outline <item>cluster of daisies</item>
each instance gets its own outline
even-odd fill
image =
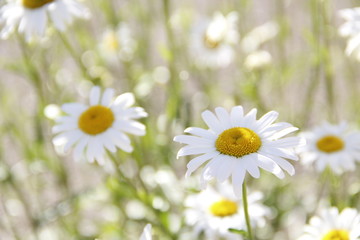
[[[275,122],[278,117],[278,113],[274,111],[269,112],[257,120],[257,109],[252,109],[246,114],[242,106],[234,106],[230,112],[221,107],[216,108],[214,113],[207,110],[202,113],[202,117],[209,129],[195,127],[185,128],[185,135],[174,136],[174,141],[185,144],[179,151],[177,156],[198,155],[188,162],[186,176],[189,176],[202,165],[205,164],[200,176],[201,184],[205,190],[198,194],[189,196],[185,202],[185,206],[189,209],[185,212],[187,224],[194,226],[194,234],[197,236],[203,233],[210,239],[217,239],[221,237],[227,239],[241,239],[240,235],[229,232],[229,228],[240,229],[245,229],[245,224],[241,201],[244,180],[247,172],[256,179],[260,177],[260,168],[272,173],[279,178],[285,178],[284,171],[291,175],[296,172],[289,160],[299,160],[297,152],[303,155],[304,163],[315,163],[315,169],[321,172],[327,167],[339,174],[345,171],[355,169],[355,162],[360,160],[360,132],[348,132],[347,124],[332,125],[326,123],[310,132],[301,134],[297,136],[286,136],[299,129],[286,122]],[[114,98],[114,89],[106,89],[102,95],[99,86],[95,86],[90,91],[89,104],[75,103],[65,103],[61,109],[67,114],[56,119],[57,124],[53,128],[55,145],[62,146],[64,151],[68,151],[74,145],[73,156],[75,160],[85,160],[103,165],[108,164],[107,155],[116,152],[118,148],[126,152],[132,152],[133,148],[128,134],[142,136],[146,133],[145,126],[136,120],[148,116],[142,107],[132,107],[135,101],[132,93],[125,93]],[[250,219],[253,226],[264,226],[265,218],[272,215],[272,210],[258,202],[263,198],[260,193],[254,192],[248,196],[249,200]],[[339,226],[330,224],[333,219],[342,219],[341,215],[332,214],[330,218],[323,218],[324,221],[330,220],[329,226],[315,233],[310,230],[317,220],[311,221],[307,236],[313,234],[322,234],[330,237],[322,239],[330,239],[335,234],[353,235],[352,231],[354,222],[339,220]],[[217,179],[219,186],[206,188],[207,183],[213,179]],[[346,215],[355,211],[350,209],[342,213]],[[359,219],[355,213],[354,220]],[[231,178],[232,185],[227,181]]]
[[[288,160],[299,160],[298,153],[301,155],[304,163],[314,163],[316,171],[323,172],[327,167],[337,174],[353,170],[360,159],[360,134],[356,131],[351,132],[346,124],[332,125],[327,123],[299,136],[287,136],[299,129],[286,122],[276,122],[279,113],[272,111],[257,119],[257,109],[252,109],[246,114],[241,106],[235,106],[229,111],[221,107],[216,108],[215,112],[205,111],[201,115],[208,128],[189,127],[185,131],[185,135],[174,136],[174,141],[186,145],[178,151],[177,157],[197,155],[188,163],[186,177],[190,175],[204,164],[199,178],[204,191],[188,197],[184,203],[188,208],[185,214],[187,223],[194,226],[194,235],[204,233],[207,239],[243,239],[240,235],[229,232],[229,228],[245,229],[245,218],[240,200],[244,191],[245,178],[247,173],[255,178],[260,178],[260,168],[273,174],[279,178],[285,178],[284,171],[291,175],[295,174],[294,166]],[[53,128],[54,144],[62,147],[65,152],[73,147],[73,158],[78,161],[85,160],[103,165],[109,164],[108,156],[120,149],[126,152],[133,152],[130,135],[142,136],[146,134],[145,126],[137,120],[148,116],[142,107],[133,107],[135,99],[132,93],[125,93],[114,98],[115,90],[109,88],[102,93],[100,87],[95,86],[90,90],[89,104],[75,103],[68,103],[61,106],[65,115],[56,119],[56,124]],[[16,30],[24,34],[27,40],[44,35],[49,17],[57,31],[63,31],[76,18],[89,18],[89,11],[75,0],[20,0],[9,2],[0,9],[1,38],[7,37]],[[193,36],[196,49],[193,51],[201,64],[221,66],[228,65],[235,55],[230,46],[239,41],[237,29],[237,14],[233,12],[225,16],[217,12],[212,19],[195,27]],[[320,216],[312,218],[301,239],[344,240],[356,239],[360,237],[360,216],[356,210],[347,208],[340,213],[333,207],[322,212]],[[277,35],[278,27],[273,23],[268,23],[255,29],[243,38],[242,45],[245,50],[252,54],[248,61],[249,68],[256,67],[259,61],[254,59],[261,58],[264,63],[270,55],[259,50],[259,45]],[[125,25],[121,25],[118,30],[105,32],[103,39],[104,45],[99,46],[105,54],[122,51],[123,60],[130,60],[136,45]],[[340,14],[348,21],[341,29],[342,36],[350,37],[347,53],[352,54],[358,49],[360,36],[359,9],[345,9]],[[272,210],[258,202],[262,199],[261,193],[255,192],[249,196],[250,223],[254,226],[264,226],[266,217],[272,217]],[[151,225],[146,225],[141,240],[151,239]],[[207,184],[215,178],[218,182],[218,186],[206,188]],[[127,38],[118,37],[126,34]]]

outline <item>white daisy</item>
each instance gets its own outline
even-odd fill
[[[347,45],[345,52],[348,56],[354,54],[357,59],[360,59],[360,8],[349,8],[347,9],[343,9],[339,11],[339,15],[346,21],[343,25],[340,26],[339,30],[339,34],[344,37],[349,39],[348,40]]]
[[[233,61],[235,55],[234,50],[231,44],[235,44],[238,40],[237,21],[238,17],[236,12],[232,12],[225,16],[217,11],[211,21],[206,20],[195,25],[192,33],[190,50],[195,60],[197,65],[207,67],[225,67]]]
[[[340,174],[344,171],[355,170],[355,161],[360,161],[360,134],[357,132],[348,132],[348,127],[344,121],[338,125],[333,125],[326,123],[313,129],[312,131],[303,134],[307,141],[307,145],[300,149],[302,153],[302,158],[304,163],[315,163],[316,171],[322,172],[328,165],[335,173]]]
[[[54,144],[64,146],[64,151],[68,151],[73,145],[76,145],[73,155],[75,160],[79,160],[85,157],[90,162],[96,161],[102,165],[105,163],[104,156],[107,149],[111,152],[116,152],[116,146],[126,152],[133,152],[130,139],[126,134],[127,133],[141,136],[145,134],[145,125],[133,120],[139,118],[146,117],[147,113],[141,107],[131,107],[134,103],[134,97],[132,93],[125,93],[119,96],[113,101],[114,89],[106,89],[101,99],[101,93],[99,87],[96,86],[91,89],[89,105],[78,103],[67,103],[62,106],[62,110],[69,115],[57,118],[56,120],[58,124],[53,127],[53,132],[58,135],[53,139]]]
[[[152,228],[151,224],[147,224],[144,229],[142,235],[140,236],[140,240],[152,240],[151,232]]]
[[[233,107],[230,114],[223,108],[219,107],[215,109],[216,115],[207,110],[202,113],[202,117],[209,128],[208,130],[200,128],[192,127],[185,130],[185,132],[195,135],[182,135],[174,137],[174,141],[186,144],[189,144],[179,150],[177,157],[199,154],[201,155],[191,160],[187,166],[188,169],[186,175],[188,176],[205,162],[209,161],[202,172],[201,178],[202,186],[205,187],[207,182],[214,178],[222,182],[231,176],[234,190],[237,197],[241,197],[242,186],[246,172],[249,172],[251,176],[258,178],[260,175],[259,167],[264,169],[274,174],[280,178],[285,177],[282,168],[292,175],[296,172],[293,167],[286,159],[299,160],[292,148],[299,146],[303,141],[298,137],[289,137],[281,139],[280,138],[299,129],[286,122],[272,124],[278,118],[278,113],[274,111],[268,113],[258,120],[256,120],[257,109],[253,109],[245,116],[241,106]]]
[[[304,230],[305,234],[298,239],[300,240],[354,240],[359,239],[360,235],[360,216],[356,209],[347,208],[343,210],[340,214],[337,208],[332,208],[328,209],[324,209],[319,216],[312,217],[310,221],[310,225],[307,225]]]
[[[111,62],[115,62],[119,60],[129,61],[132,57],[136,47],[136,41],[132,38],[129,26],[125,23],[121,23],[116,30],[109,29],[105,31],[100,42],[99,47],[100,54],[107,60]]]
[[[240,235],[229,232],[229,228],[232,228],[242,230],[246,229],[245,217],[244,216],[242,204],[235,196],[229,183],[227,182],[217,186],[216,190],[210,187],[198,194],[190,195],[185,201],[185,205],[187,209],[185,212],[186,223],[194,227],[194,239],[197,239],[198,235],[203,232],[208,240],[224,239],[229,240],[239,240],[243,238]],[[262,195],[259,191],[248,195],[248,205],[250,213],[250,220],[253,227],[261,227],[265,225],[265,217],[270,215],[270,209],[258,202],[262,199]]]
[[[6,38],[17,28],[20,33],[24,34],[26,39],[29,41],[33,37],[43,36],[45,32],[46,26],[49,18],[56,28],[61,31],[65,31],[67,25],[72,23],[75,17],[82,18],[89,18],[89,11],[75,0],[16,0],[14,1],[10,1],[0,9],[0,25],[3,23],[4,27],[0,33],[1,38]]]

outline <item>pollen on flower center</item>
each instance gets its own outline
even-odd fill
[[[348,231],[344,230],[340,230],[336,229],[338,230],[332,230],[327,233],[322,239],[323,240],[348,240],[350,239]]]
[[[224,200],[221,200],[212,204],[209,209],[212,215],[219,217],[223,217],[230,216],[238,212],[238,207],[236,203],[232,201],[226,199],[222,199]]]
[[[206,34],[204,36],[203,42],[204,40],[204,44],[207,48],[211,49],[215,49],[220,45],[220,41],[212,39]]]
[[[344,148],[344,143],[342,139],[336,136],[331,135],[327,135],[329,136],[326,136],[317,141],[317,148],[322,151],[328,153],[330,153],[338,151]]]
[[[215,144],[216,148],[219,152],[223,154],[237,157],[241,157],[258,151],[262,143],[260,137],[253,131],[247,128],[236,127],[223,131],[218,137]]]
[[[105,107],[100,105],[94,105],[96,106],[92,106],[82,113],[79,118],[78,123],[79,128],[84,132],[91,135],[95,135],[103,132],[107,130],[112,124],[114,120],[114,115],[110,108]]]
[[[22,0],[22,3],[24,7],[32,9],[38,8],[43,6],[56,0]]]

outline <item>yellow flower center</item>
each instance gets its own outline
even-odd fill
[[[34,9],[39,8],[45,5],[54,1],[56,0],[22,0],[22,2],[23,6],[27,8]]]
[[[105,45],[109,50],[113,50],[114,51],[119,49],[120,47],[120,45],[116,35],[116,33],[112,32],[106,35],[104,40],[105,44]]]
[[[324,240],[348,240],[350,239],[348,231],[344,230],[331,230],[321,239]]]
[[[215,216],[220,217],[224,217],[233,215],[233,214],[237,213],[238,207],[236,203],[232,201],[225,199],[224,199],[214,203],[210,206],[210,212]]]
[[[317,141],[317,148],[322,151],[328,153],[330,153],[338,151],[344,148],[344,143],[342,139],[336,136],[331,135],[327,135],[329,136],[326,136]]]
[[[204,44],[207,48],[211,49],[215,49],[220,45],[220,41],[212,39],[208,36],[207,35],[206,33],[204,36]]]
[[[220,134],[215,143],[216,148],[219,152],[223,154],[237,157],[241,157],[245,155],[253,153],[258,151],[262,144],[261,140],[257,134],[253,131],[248,128],[237,127],[226,130]]]
[[[91,135],[95,135],[103,132],[107,130],[112,124],[114,120],[114,116],[112,111],[108,108],[100,105],[94,105],[96,106],[92,106],[82,113],[79,118],[78,123],[79,128],[84,132]]]

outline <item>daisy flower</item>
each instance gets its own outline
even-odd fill
[[[246,229],[246,224],[244,220],[243,207],[240,200],[233,193],[231,185],[227,182],[218,185],[216,189],[210,187],[198,194],[191,195],[186,198],[185,203],[187,209],[185,212],[186,221],[188,225],[194,226],[194,239],[197,239],[199,235],[203,232],[208,240],[224,239],[229,240],[239,240],[243,239],[240,235],[229,232],[229,228],[239,229]],[[270,209],[266,207],[259,202],[262,198],[262,194],[259,192],[255,192],[248,195],[248,206],[251,213],[250,220],[253,226],[257,227],[261,227],[265,225],[265,217],[270,215]]]
[[[4,27],[0,33],[1,38],[6,38],[17,28],[19,33],[24,34],[26,39],[30,41],[32,37],[38,36],[43,37],[49,17],[55,28],[61,31],[65,31],[67,25],[72,23],[75,17],[82,18],[89,18],[89,11],[75,0],[16,0],[14,1],[10,1],[0,9],[0,25],[3,23]]]
[[[152,240],[151,232],[152,228],[151,224],[147,224],[144,229],[142,235],[140,236],[140,240]]]
[[[78,103],[69,103],[62,105],[62,110],[69,115],[60,117],[56,119],[57,125],[53,127],[53,133],[58,134],[53,141],[55,145],[64,146],[64,151],[68,151],[75,144],[73,156],[76,161],[85,158],[90,162],[96,161],[101,165],[105,164],[104,156],[107,150],[114,153],[117,147],[126,152],[133,152],[130,139],[126,134],[127,133],[141,136],[145,134],[145,126],[134,120],[139,118],[146,117],[147,113],[141,107],[131,107],[134,103],[134,97],[132,93],[125,93],[119,96],[113,101],[114,89],[107,88],[101,98],[101,92],[99,87],[96,86],[91,89],[89,105]]]
[[[269,112],[257,121],[256,118],[257,109],[252,109],[249,113],[245,115],[241,106],[232,107],[230,114],[223,108],[219,107],[215,109],[215,114],[207,110],[202,113],[202,118],[210,129],[205,129],[194,127],[190,127],[184,131],[194,135],[181,135],[174,138],[176,142],[188,144],[179,150],[177,157],[200,154],[188,163],[186,176],[188,176],[205,162],[209,161],[204,168],[201,175],[201,179],[202,187],[206,187],[206,183],[214,178],[221,182],[232,176],[232,180],[233,186],[236,196],[241,197],[242,187],[246,172],[258,179],[260,175],[259,167],[274,174],[280,178],[284,178],[283,168],[292,176],[295,172],[294,167],[285,159],[298,160],[293,148],[299,146],[302,142],[300,137],[289,137],[281,139],[280,138],[299,129],[286,122],[272,124],[278,118],[278,113],[274,111]]]
[[[360,23],[360,8],[349,8],[347,9],[343,9],[339,11],[339,15],[346,21],[344,24],[340,26],[339,30],[339,34],[344,37],[348,39],[347,46],[345,51],[346,55],[350,56],[350,55],[354,54],[358,60],[360,57]]]
[[[126,23],[122,23],[116,30],[110,29],[106,30],[103,34],[99,46],[99,50],[101,55],[107,60],[111,62],[116,62],[118,59],[126,61],[132,60],[131,59],[135,50],[136,44],[135,40],[132,38],[130,28]]]
[[[307,225],[304,230],[305,234],[298,239],[300,240],[354,240],[359,239],[360,235],[360,216],[356,209],[346,208],[340,214],[337,208],[331,208],[329,209],[324,209],[319,216],[312,217],[310,220],[310,225]]]
[[[305,164],[310,163],[314,163],[317,171],[322,172],[328,165],[335,173],[340,174],[344,171],[350,171],[355,169],[355,161],[360,161],[360,134],[357,132],[348,132],[348,128],[347,123],[343,122],[338,125],[333,125],[326,123],[313,129],[312,131],[303,134],[307,141],[307,145],[300,149],[303,161]]]
[[[217,11],[211,21],[205,20],[195,25],[191,37],[191,45],[190,50],[194,57],[196,62],[199,66],[210,67],[214,68],[219,67],[225,67],[231,63],[234,58],[235,54],[231,44],[235,44],[238,40],[237,23],[238,15],[234,11],[225,16]]]

